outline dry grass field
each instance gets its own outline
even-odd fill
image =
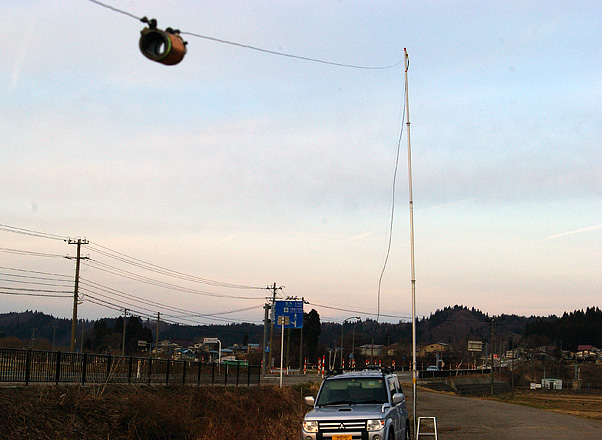
[[[300,434],[300,422],[306,409],[302,397],[307,390],[304,385],[280,388],[269,386],[241,388],[207,387],[190,387],[103,386],[85,387],[74,386],[35,386],[7,388],[0,388],[0,439],[22,440],[41,439],[63,440],[82,439],[153,439],[212,440],[218,438],[235,438],[239,440],[298,439]]]
[[[495,398],[497,400],[509,403],[519,404],[537,408],[571,415],[584,418],[602,421],[602,394],[579,393],[565,392],[559,393],[539,391],[523,391],[515,392],[514,395],[507,395]]]

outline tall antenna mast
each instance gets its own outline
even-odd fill
[[[413,421],[414,431],[416,434],[416,430],[417,392],[417,370],[416,347],[416,322],[415,279],[414,239],[413,208],[412,174],[411,161],[410,123],[409,110],[409,98],[408,79],[409,57],[406,48],[404,48],[405,60],[405,79],[406,115],[408,154],[409,197],[410,219],[411,258],[411,284],[412,306],[412,371],[413,393]]]

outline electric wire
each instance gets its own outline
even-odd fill
[[[50,283],[48,282],[41,281],[21,280],[23,279],[17,280],[9,278],[0,278],[0,281],[14,283],[22,284],[35,285],[39,285],[53,287],[61,287],[65,288],[70,287],[63,284]]]
[[[308,300],[307,304],[322,308],[333,310],[342,311],[357,314],[364,315],[377,316],[377,313],[365,311],[365,310],[352,309],[346,308],[330,305],[321,304],[309,301]],[[380,314],[380,317],[395,318],[400,319],[411,319],[411,317],[406,315],[400,315]]]
[[[69,295],[64,295],[48,293],[32,293],[14,292],[10,292],[2,290],[6,288],[0,287],[0,294],[3,295],[26,296],[37,297],[41,297],[64,298],[71,298],[71,296]],[[36,289],[36,292],[45,292],[43,291],[37,291]],[[52,291],[47,291],[50,292],[54,292]]]
[[[264,290],[264,287],[241,285],[217,281],[199,277],[187,274],[135,258],[95,243],[83,245],[87,248],[102,255],[112,258],[125,263],[157,273],[193,282],[215,286],[235,289]]]
[[[247,300],[262,299],[265,297],[251,297],[236,295],[223,294],[199,290],[161,281],[130,272],[92,259],[87,261],[90,267],[109,273],[136,281],[155,286],[187,293],[218,298],[241,299]]]
[[[64,241],[68,240],[68,237],[36,231],[11,226],[2,224],[0,224],[0,230],[2,231],[15,233],[25,235],[42,238],[52,239],[55,240]]]
[[[383,70],[393,68],[399,65],[403,62],[403,59],[391,65],[379,66],[369,66],[348,64],[328,61],[310,57],[295,55],[283,52],[270,50],[254,46],[226,40],[199,34],[197,33],[180,31],[180,35],[188,35],[218,43],[230,45],[242,48],[269,54],[306,61],[347,68],[367,70]],[[93,3],[111,10],[133,18],[142,22],[144,17],[139,17],[131,13],[96,0],[87,0]]]
[[[185,316],[192,317],[205,317],[209,318],[215,316],[236,313],[256,309],[263,307],[263,304],[256,305],[240,309],[216,313],[202,313],[164,304],[116,289],[108,287],[98,283],[93,282],[84,278],[80,278],[80,286],[84,286],[84,288],[96,289],[106,293],[112,295],[129,299],[133,301],[137,301],[149,306],[161,308],[163,310],[168,310],[172,312],[181,313]]]
[[[44,275],[61,277],[70,278],[70,276],[68,275],[53,273],[43,272],[39,271],[35,271],[10,267],[0,266],[0,269],[8,270],[18,272],[31,273],[40,275]]]
[[[35,256],[41,257],[58,258],[64,258],[65,256],[63,255],[46,253],[31,251],[23,250],[8,248],[0,248],[0,252],[2,252],[20,255]]]

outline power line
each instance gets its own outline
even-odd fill
[[[0,224],[0,230],[7,232],[10,232],[25,235],[41,238],[51,239],[55,240],[66,241],[68,237],[61,236],[53,234],[42,232],[25,229],[2,224]]]
[[[188,281],[220,287],[237,289],[260,290],[266,289],[262,287],[234,284],[207,279],[192,275],[187,274],[174,270],[151,263],[127,255],[97,244],[91,245],[87,245],[87,248],[100,254],[124,263],[153,272]]]
[[[99,261],[91,259],[87,262],[90,266],[102,271],[143,283],[172,290],[199,295],[221,298],[240,299],[249,300],[258,299],[262,299],[265,297],[251,297],[214,293],[185,287],[174,284],[161,281],[123,270]]]
[[[0,269],[9,270],[18,272],[31,273],[41,275],[55,276],[58,277],[70,278],[70,276],[61,274],[52,273],[22,269],[0,266]]]
[[[391,65],[379,66],[370,66],[347,64],[323,60],[315,58],[296,55],[283,52],[270,50],[254,46],[226,40],[190,32],[185,32],[181,31],[180,35],[188,35],[202,39],[243,48],[274,55],[318,63],[340,67],[367,70],[383,70],[392,68],[400,65],[403,61],[403,59]],[[118,13],[125,15],[143,22],[146,17],[139,17],[129,12],[112,6],[96,0],[87,0],[93,3],[111,10]]]
[[[218,315],[224,315],[261,308],[263,304],[253,306],[240,309],[210,314],[192,311],[164,304],[154,301],[97,283],[85,279],[81,279],[82,289],[83,291],[107,298],[106,295],[117,297],[116,301],[120,302],[122,306],[126,305],[129,307],[138,307],[155,312],[158,310],[165,314],[165,310],[174,313],[180,313],[184,315],[180,316],[167,313],[166,316],[171,316],[175,318],[204,318],[217,321],[222,321],[229,322],[224,318],[218,317]],[[140,303],[153,308],[148,308],[134,304]],[[229,320],[235,320],[233,317]],[[125,300],[134,302],[126,302]]]
[[[335,306],[320,304],[313,302],[309,301],[306,303],[314,306],[334,310],[341,311],[358,314],[362,315],[366,315],[377,316],[377,313],[354,309],[344,308]],[[381,317],[395,318],[400,319],[410,319],[410,317],[406,315],[407,316],[397,315],[390,315],[380,314]]]
[[[4,287],[0,287],[0,294],[5,295],[23,296],[40,297],[66,298],[70,298],[71,296],[69,294],[65,295],[46,293],[33,293],[13,292],[3,291]],[[45,292],[43,291],[37,291],[40,292]],[[47,291],[50,292],[54,292],[52,291]]]
[[[64,258],[64,255],[45,253],[23,250],[7,248],[0,248],[0,252],[2,252],[20,255],[34,256],[54,258]]]

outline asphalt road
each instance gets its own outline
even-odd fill
[[[417,415],[423,417],[436,417],[439,439],[444,440],[511,440],[602,439],[602,422],[578,418],[573,416],[528,407],[489,400],[455,396],[419,390],[417,396]],[[412,408],[412,386],[407,384],[404,388],[410,408]]]
[[[519,405],[504,403],[491,400],[458,396],[419,390],[417,401],[417,415],[423,417],[436,417],[439,440],[556,440],[602,439],[602,422],[596,421]],[[411,376],[407,373],[398,373],[408,404],[408,408],[411,412],[413,407]],[[284,386],[309,380],[320,381],[320,376],[284,376]],[[278,376],[262,379],[262,383],[278,384]],[[432,435],[423,439],[433,439]]]

